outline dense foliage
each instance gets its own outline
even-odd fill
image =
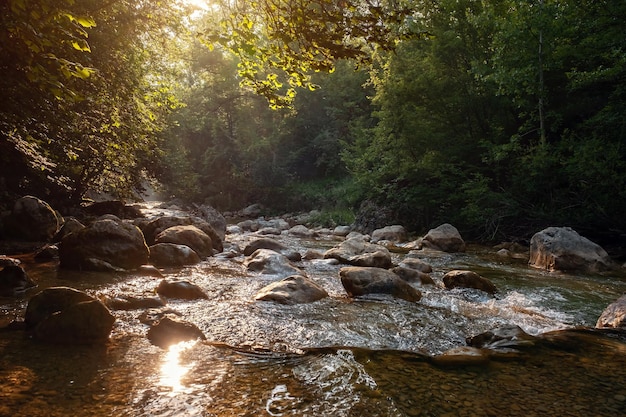
[[[547,224],[569,225],[580,229],[626,230],[626,117],[626,39],[623,35],[626,3],[607,0],[469,0],[231,1],[190,14],[183,1],[36,1],[10,0],[0,3],[3,30],[0,36],[0,87],[7,98],[0,105],[0,192],[5,197],[27,192],[80,198],[88,189],[129,191],[146,177],[159,178],[169,196],[208,202],[223,211],[259,201],[277,211],[323,209],[328,223],[346,222],[365,201],[367,207],[381,207],[387,221],[398,222],[419,233],[442,222],[451,222],[472,238],[497,239],[526,235]]]

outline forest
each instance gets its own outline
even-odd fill
[[[0,211],[8,210],[15,198],[30,193],[61,207],[79,204],[92,191],[130,200],[147,184],[158,187],[163,198],[209,204],[221,211],[236,210],[258,202],[274,213],[317,210],[320,225],[360,223],[374,228],[399,223],[417,234],[444,222],[452,223],[468,238],[483,241],[523,238],[545,226],[570,226],[589,236],[626,234],[626,2],[610,0],[207,0],[0,0]]]

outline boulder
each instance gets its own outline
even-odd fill
[[[54,245],[46,244],[34,252],[34,259],[38,261],[46,261],[58,258],[59,251],[58,246]]]
[[[424,273],[431,273],[433,270],[431,265],[425,262],[420,259],[413,257],[409,255],[401,261],[399,266],[417,270]]]
[[[352,230],[351,226],[343,225],[339,225],[334,228],[332,232],[333,235],[338,236],[344,237],[348,235],[351,231]]]
[[[50,242],[61,226],[62,220],[52,208],[44,201],[32,196],[24,196],[17,200],[10,215],[4,219],[4,225],[8,235],[18,240],[29,241],[43,241]]]
[[[73,217],[69,217],[65,219],[63,224],[59,230],[55,235],[53,239],[54,242],[59,242],[63,240],[63,238],[73,232],[86,228],[80,221]]]
[[[186,300],[205,299],[209,298],[205,291],[201,287],[186,280],[169,279],[164,279],[159,284],[155,292],[161,296],[167,298],[182,299]]]
[[[286,256],[289,260],[297,262],[301,260],[301,254],[298,252],[290,249],[281,243],[273,239],[269,238],[261,238],[253,241],[248,244],[244,249],[243,253],[245,256],[249,256],[253,254],[256,250],[261,249],[268,249]]]
[[[603,311],[596,324],[596,328],[626,328],[626,294],[625,294],[612,303]]]
[[[194,211],[198,216],[200,218],[206,221],[213,229],[223,242],[224,241],[226,232],[227,224],[225,217],[217,210],[213,207],[209,205],[201,205],[199,206],[195,205]]]
[[[150,245],[156,243],[156,237],[162,232],[170,227],[179,226],[187,226],[191,225],[201,230],[210,237],[213,249],[218,252],[223,251],[223,240],[208,222],[198,217],[192,216],[185,216],[181,217],[177,216],[162,216],[148,222],[143,226],[142,230],[145,236],[146,242]]]
[[[199,263],[201,260],[197,253],[192,249],[185,245],[170,243],[159,243],[154,245],[150,246],[150,262],[157,267],[179,267],[187,265],[191,265]]]
[[[410,302],[415,302],[421,300],[421,293],[391,271],[382,268],[364,267],[342,267],[339,273],[342,284],[348,295],[352,297],[361,296],[368,294],[389,294],[397,298],[403,299]]]
[[[166,348],[170,346],[184,341],[197,340],[197,339],[206,340],[205,336],[197,326],[191,323],[179,319],[168,314],[153,324],[147,332],[147,336],[151,343],[162,348]]]
[[[260,216],[263,210],[263,207],[259,204],[253,204],[241,210],[241,215],[244,217],[255,218]]]
[[[267,249],[256,249],[244,262],[244,264],[249,271],[260,272],[264,274],[277,275],[284,277],[292,275],[299,275],[303,273],[297,267],[293,266],[286,256],[274,251]]]
[[[12,297],[27,290],[36,286],[36,283],[30,278],[22,267],[18,264],[8,264],[3,267],[1,265],[0,274],[0,296],[7,297]]]
[[[549,227],[533,235],[530,244],[530,256],[529,265],[533,267],[553,271],[578,271],[592,273],[611,270],[614,265],[607,252],[598,245],[586,238],[581,236],[570,227]]]
[[[273,283],[263,288],[256,294],[255,299],[259,301],[272,301],[281,304],[291,305],[295,304],[310,303],[328,297],[328,293],[319,285],[310,279],[301,275],[293,275]]]
[[[303,225],[295,225],[288,230],[288,233],[291,235],[303,238],[310,238],[314,237],[318,234],[305,226]]]
[[[25,315],[25,325],[32,330],[34,337],[39,340],[53,343],[86,344],[101,343],[108,340],[115,318],[102,302],[81,291],[66,287],[52,287],[42,291],[31,298],[28,304]]]
[[[435,284],[431,276],[426,273],[422,272],[418,270],[401,266],[398,266],[391,269],[391,271],[405,281],[412,283],[419,283],[422,285],[433,285]]]
[[[158,234],[155,239],[155,244],[164,243],[170,243],[189,246],[201,259],[213,255],[213,246],[211,238],[205,232],[193,225],[181,225],[167,228]]]
[[[404,227],[400,225],[392,225],[390,226],[386,226],[382,228],[374,230],[371,235],[371,241],[374,242],[382,241],[401,242],[405,242],[407,239],[407,235],[406,231]]]
[[[368,267],[389,268],[392,264],[391,255],[388,249],[382,246],[370,243],[358,237],[348,239],[341,243],[338,247],[330,249],[324,255],[324,259],[333,258],[343,263],[356,266]]]
[[[108,266],[114,269],[134,269],[148,262],[149,250],[144,239],[143,235],[139,229],[131,224],[110,219],[96,221],[90,226],[67,235],[59,245],[59,255],[61,267],[72,269],[84,269],[99,270]]]
[[[489,280],[472,271],[462,270],[453,270],[445,274],[443,278],[443,282],[446,288],[450,289],[457,288],[472,288],[484,291],[490,294],[494,294],[497,290],[494,284]]]
[[[464,252],[466,247],[465,243],[457,229],[452,225],[445,223],[429,231],[422,239],[422,245],[425,247],[440,250],[446,252]]]

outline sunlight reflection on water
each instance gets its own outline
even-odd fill
[[[181,354],[192,347],[197,343],[197,339],[190,341],[184,341],[170,346],[165,357],[160,369],[160,378],[159,385],[171,389],[170,395],[174,395],[178,393],[183,392],[185,387],[182,380],[192,367],[193,367],[194,363],[184,364],[181,363]]]

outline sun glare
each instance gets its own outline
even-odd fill
[[[181,392],[184,388],[182,381],[183,377],[186,375],[193,365],[191,364],[181,365],[180,357],[181,353],[195,345],[197,341],[186,341],[170,346],[160,370],[161,372],[160,385],[166,387],[170,388],[172,393],[176,393]]]

